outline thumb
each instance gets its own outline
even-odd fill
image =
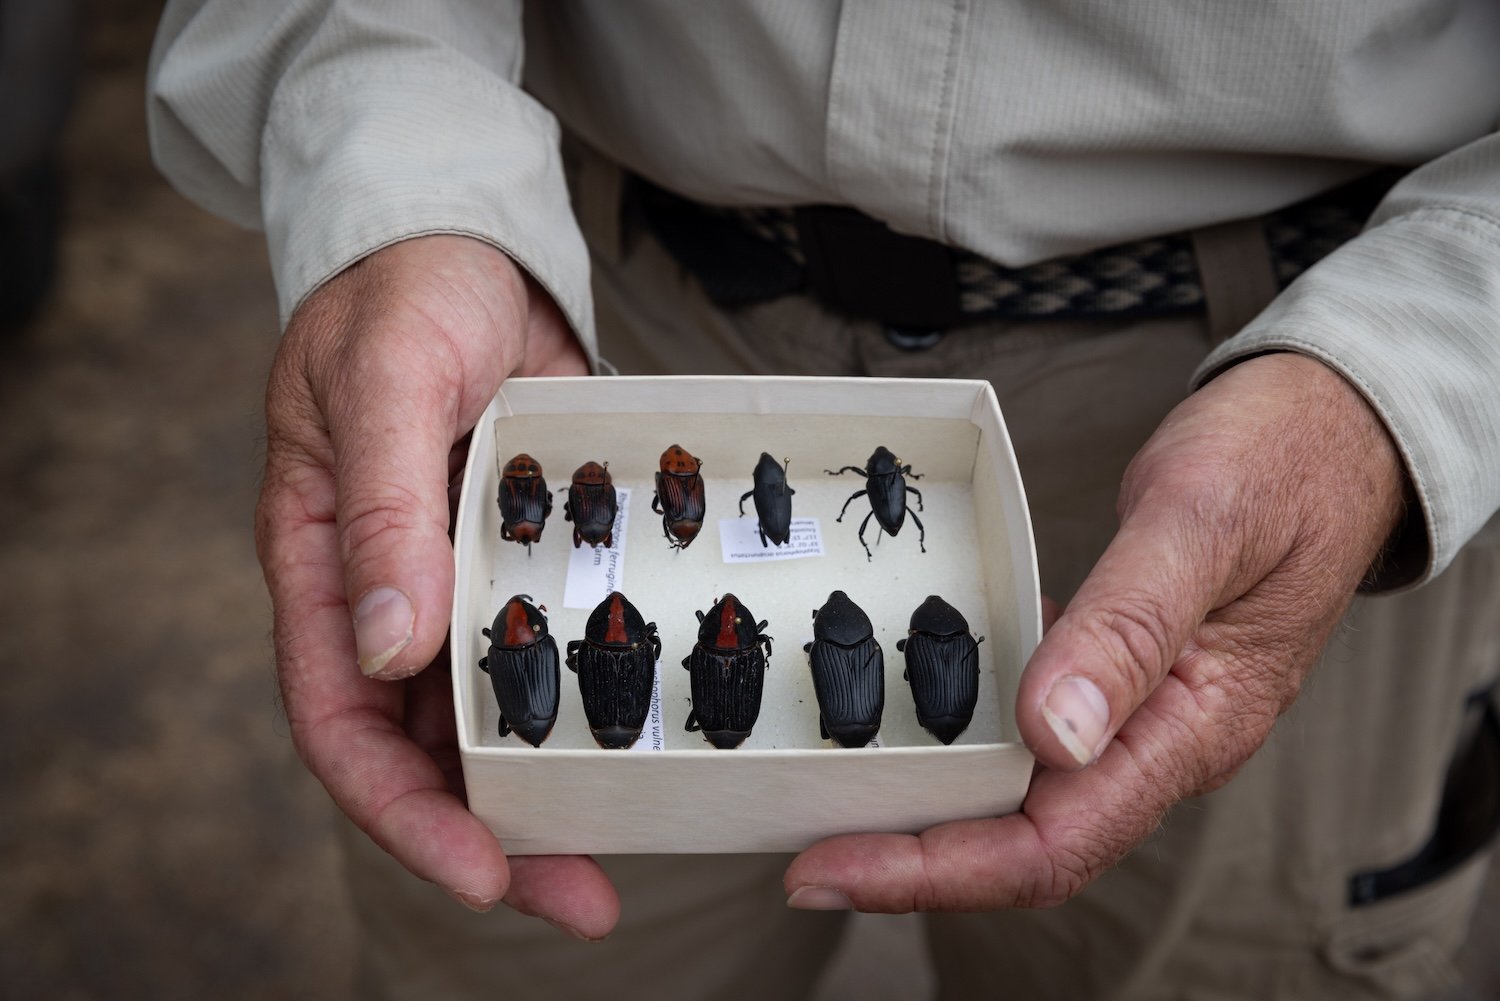
[[[1154,507],[1148,504],[1135,508],[1081,588],[1045,636],[1024,671],[1018,691],[1017,720],[1023,739],[1043,764],[1071,771],[1095,761],[1124,722],[1165,678],[1190,645],[1195,631],[1223,594],[1233,569],[1221,543],[1196,522],[1194,507]]]
[[[354,628],[359,666],[365,675],[391,681],[413,675],[434,659],[441,649],[450,615],[454,570],[449,528],[449,460],[454,445],[471,426],[496,390],[509,363],[502,326],[523,327],[524,316],[487,315],[485,323],[444,323],[442,310],[405,308],[403,302],[378,308],[358,308],[336,324],[307,323],[309,340],[322,342],[307,350],[307,375],[315,410],[326,420],[327,460],[334,478],[338,552]]]
[[[456,370],[442,360],[431,357],[433,350],[397,333],[362,339],[343,391],[326,402],[334,463],[336,522],[347,597],[352,612],[359,666],[365,675],[390,680],[411,676],[431,661],[441,648],[449,617],[454,569],[448,530],[448,457],[457,434],[454,392],[442,373]]]

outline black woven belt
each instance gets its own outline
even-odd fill
[[[722,307],[736,308],[806,291],[843,315],[880,320],[897,327],[942,329],[980,318],[1062,318],[1106,314],[1119,317],[1201,312],[1204,295],[1188,232],[1132,242],[1012,269],[931,240],[897,234],[875,219],[847,207],[728,208],[700,205],[636,178],[635,197],[649,226],[667,249]],[[1275,274],[1282,287],[1358,232],[1396,175],[1385,171],[1265,216],[1264,225]]]

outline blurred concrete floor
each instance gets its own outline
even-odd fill
[[[276,341],[276,315],[261,239],[207,216],[170,191],[149,164],[141,83],[159,4],[111,0],[93,5],[87,23],[84,75],[63,150],[68,196],[59,286],[32,326],[0,343],[0,602],[6,638],[0,664],[0,998],[347,998],[352,930],[334,846],[332,810],[317,783],[298,765],[278,710],[268,639],[269,612],[249,534],[260,450],[260,385]],[[821,1001],[928,997],[933,987],[909,920],[869,918],[834,962]],[[1494,878],[1464,959],[1473,997],[1500,999],[1500,881]]]

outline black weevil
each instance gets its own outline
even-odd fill
[[[873,635],[873,628],[869,616],[840,589],[832,592],[823,607],[814,611],[814,640],[803,647],[808,654],[819,710],[820,734],[825,739],[831,738],[845,748],[862,747],[874,738],[880,727],[885,695],[883,651]]]
[[[903,675],[911,687],[919,723],[945,744],[951,744],[970,724],[977,701],[979,673],[977,649],[984,637],[973,638],[964,615],[937,595],[930,595],[912,614],[908,636],[895,645],[905,656],[907,665]]]
[[[564,504],[565,518],[574,522],[573,544],[576,549],[584,542],[596,547],[602,544],[607,548],[613,545],[612,531],[617,511],[617,494],[606,464],[591,461],[585,463],[574,472],[568,491],[568,501]]]
[[[502,519],[501,535],[504,540],[525,544],[529,556],[532,543],[540,541],[546,520],[554,504],[547,488],[541,465],[527,453],[520,453],[505,463],[499,485],[497,499]]]
[[[492,628],[481,630],[490,641],[487,655],[477,665],[488,674],[500,709],[499,733],[502,737],[513,731],[533,746],[539,747],[551,731],[558,713],[560,685],[559,655],[555,641],[548,631],[544,610],[533,604],[530,595],[519,594],[508,600],[495,617]]]
[[[590,729],[599,745],[608,749],[629,748],[639,738],[650,708],[656,663],[662,647],[655,622],[646,623],[638,610],[620,592],[613,592],[592,611],[585,625],[585,638],[567,643],[567,666],[578,675],[581,698]]]
[[[771,638],[763,633],[767,621],[756,622],[751,612],[732,594],[726,594],[706,613],[696,612],[700,624],[697,643],[682,665],[690,671],[692,704],[685,726],[688,732],[701,730],[710,743],[723,750],[737,747],[748,737],[759,715],[767,658],[771,652]]]
[[[762,452],[753,473],[753,489],[742,495],[739,504],[739,514],[744,516],[744,502],[753,496],[758,520],[758,529],[763,548],[767,547],[768,539],[779,547],[789,541],[791,518],[791,497],[796,491],[787,484],[786,467],[777,464],[769,453]],[[789,466],[789,458],[784,462]]]
[[[849,503],[861,496],[868,495],[872,510],[860,524],[859,538],[867,553],[867,560],[872,558],[870,549],[863,536],[871,515],[877,519],[880,529],[893,536],[899,533],[909,509],[906,502],[906,492],[917,496],[918,511],[922,509],[922,494],[915,488],[906,484],[906,477],[919,480],[921,475],[912,473],[911,465],[905,465],[886,447],[879,445],[869,459],[866,467],[845,466],[838,470],[824,470],[830,475],[840,475],[850,470],[866,477],[866,488],[853,494],[846,501],[836,521],[841,522]],[[910,513],[919,530],[919,546],[925,554],[925,528],[915,512]]]
[[[696,538],[701,529],[705,514],[704,485],[701,474],[701,461],[674,443],[661,454],[656,480],[656,492],[652,501],[652,510],[663,516],[663,531],[674,549],[684,549]]]

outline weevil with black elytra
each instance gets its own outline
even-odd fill
[[[807,651],[819,709],[820,735],[847,748],[863,747],[874,738],[880,727],[885,696],[883,652],[875,637],[869,616],[841,590],[833,591],[823,606],[813,612],[814,640],[803,647]]]
[[[697,611],[699,623],[698,641],[682,666],[690,671],[692,706],[684,728],[690,732],[702,731],[706,739],[717,748],[730,749],[739,746],[749,735],[759,715],[767,660],[771,653],[771,638],[763,633],[768,621],[755,622],[751,612],[732,594],[726,594],[706,613]]]
[[[701,531],[706,509],[704,484],[701,474],[701,460],[674,443],[661,454],[655,480],[656,492],[652,500],[652,510],[663,517],[663,531],[673,549],[686,549]]]
[[[491,628],[481,631],[490,642],[487,654],[477,665],[489,675],[500,711],[499,735],[503,737],[513,732],[538,748],[552,730],[558,714],[560,683],[559,655],[555,641],[549,632],[543,607],[535,605],[530,595],[518,594],[509,599],[497,614]]]
[[[910,512],[906,500],[906,493],[916,494],[918,510],[924,509],[921,492],[906,483],[906,478],[921,479],[920,474],[913,473],[910,464],[904,464],[886,446],[878,446],[869,458],[866,467],[845,466],[837,470],[824,470],[830,475],[839,475],[853,470],[866,478],[866,488],[849,496],[835,521],[841,522],[849,504],[855,499],[868,495],[872,511],[866,515],[859,528],[859,539],[867,554],[867,560],[872,559],[870,548],[864,539],[865,529],[872,515],[876,519],[881,530],[893,536],[898,535],[909,512],[919,531],[919,547],[925,554],[925,528],[915,512]]]
[[[907,665],[903,675],[910,685],[919,723],[943,743],[950,744],[970,725],[977,702],[979,673],[977,648],[985,639],[973,637],[965,618],[958,610],[938,596],[930,595],[913,611],[907,637],[897,642],[896,648],[904,653]]]
[[[584,541],[594,547],[601,545],[607,548],[614,546],[612,532],[617,510],[617,494],[606,462],[602,464],[591,461],[585,463],[574,472],[568,491],[568,499],[564,504],[565,518],[573,522],[573,546],[578,549]]]
[[[541,465],[527,453],[519,453],[505,464],[499,484],[497,500],[502,519],[501,538],[525,545],[529,556],[532,543],[540,541],[546,520],[552,511],[553,501],[545,481]]]
[[[779,547],[788,542],[790,535],[792,496],[796,491],[788,485],[786,474],[790,459],[783,460],[785,465],[778,465],[769,453],[762,452],[753,473],[753,489],[740,496],[739,513],[743,518],[745,500],[753,497],[758,520],[758,531],[763,548],[767,548],[767,539]]]
[[[584,639],[567,643],[567,666],[578,675],[580,693],[590,730],[597,742],[606,749],[628,749],[639,738],[650,710],[656,663],[662,650],[655,622],[648,623],[622,593],[612,592],[592,611],[586,623]]]

